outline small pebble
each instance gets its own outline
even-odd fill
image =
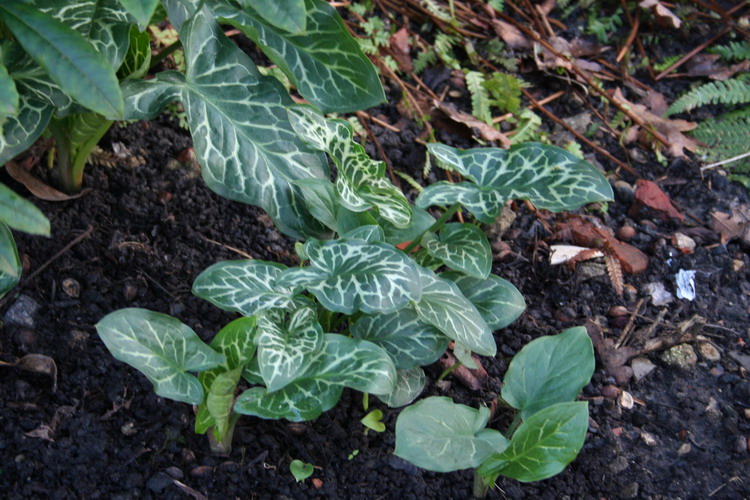
[[[601,395],[606,398],[614,399],[620,394],[621,390],[617,387],[613,385],[608,385],[601,388]]]
[[[72,298],[78,298],[80,295],[81,289],[80,285],[78,281],[72,278],[65,278],[62,282],[62,288],[65,294]]]
[[[172,466],[168,468],[165,471],[168,475],[175,479],[181,479],[185,476],[183,472],[180,468],[175,466]]]
[[[25,295],[21,295],[6,312],[3,318],[5,325],[16,325],[29,328],[34,330],[35,325],[35,321],[34,317],[39,308],[39,304],[33,299]]]
[[[619,228],[616,234],[618,239],[625,241],[629,241],[636,236],[636,229],[633,227],[628,225],[624,225]]]
[[[639,484],[636,482],[632,482],[622,490],[621,489],[620,497],[624,499],[630,499],[638,497],[639,488]]]
[[[724,369],[722,365],[717,365],[717,366],[710,369],[709,372],[710,375],[716,377],[721,377],[724,373]]]
[[[678,448],[677,453],[679,456],[683,456],[691,452],[691,447],[690,443],[684,443]]]
[[[706,360],[712,362],[718,362],[721,358],[719,351],[711,344],[707,342],[699,343],[699,351],[702,357]]]
[[[618,402],[621,407],[625,409],[632,409],[634,405],[634,401],[632,395],[626,391],[622,391],[619,397]]]
[[[657,443],[656,438],[651,434],[645,431],[642,431],[640,435],[641,438],[647,446],[655,446]]]
[[[131,436],[135,435],[138,431],[136,427],[134,422],[130,421],[128,422],[127,422],[121,426],[121,432],[126,436]]]
[[[170,476],[163,472],[158,472],[147,481],[146,485],[149,490],[154,493],[160,493],[168,487],[173,484],[173,480]]]
[[[195,477],[204,477],[212,473],[213,469],[212,467],[205,465],[200,465],[202,466],[197,466],[190,471],[190,476]]]
[[[687,344],[681,344],[673,347],[662,353],[661,358],[666,364],[683,369],[689,369],[697,363],[698,359],[692,347]]]
[[[738,436],[736,441],[735,452],[741,454],[743,454],[747,452],[748,448],[748,444],[747,440],[748,439],[743,436]]]
[[[636,357],[631,362],[631,366],[636,382],[639,382],[652,372],[656,367],[648,358],[642,357]]]
[[[131,302],[136,298],[137,294],[138,291],[136,287],[131,284],[126,284],[123,289],[123,295],[126,302]]]

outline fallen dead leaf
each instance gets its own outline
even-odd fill
[[[662,191],[656,183],[644,179],[640,179],[636,182],[635,191],[635,198],[629,213],[630,217],[635,217],[641,207],[646,207],[659,213],[662,219],[667,221],[672,217],[684,222],[685,217],[676,209],[668,195]]]
[[[742,205],[732,208],[732,214],[717,211],[713,211],[711,214],[713,221],[713,229],[720,233],[722,243],[726,243],[734,239],[739,238],[745,245],[750,245],[750,205]]]
[[[686,64],[687,72],[690,76],[706,76],[714,80],[725,80],[732,77],[739,72],[744,72],[750,69],[750,60],[746,60],[730,66],[726,66],[721,63],[720,55],[715,54],[699,54],[695,56]]]
[[[28,171],[13,161],[6,162],[5,167],[9,175],[14,179],[25,186],[31,193],[42,200],[55,202],[66,201],[78,198],[88,193],[91,189],[87,188],[74,195],[69,195],[51,187],[37,178]]]
[[[627,383],[633,375],[633,371],[631,367],[626,364],[630,359],[638,354],[637,350],[628,346],[615,347],[615,342],[609,338],[605,338],[601,327],[595,322],[591,320],[587,320],[585,327],[591,339],[598,356],[605,368],[606,373],[614,378],[618,385],[622,385]]]
[[[24,433],[24,436],[32,438],[42,439],[47,441],[54,442],[53,435],[54,437],[54,431],[48,425],[42,424],[37,428],[31,431]]]
[[[392,54],[398,65],[401,70],[407,72],[411,72],[413,69],[413,63],[410,55],[409,34],[406,28],[401,28],[390,37],[389,44]]]
[[[497,130],[490,125],[465,112],[459,110],[449,104],[435,100],[433,103],[436,108],[443,112],[452,120],[467,126],[471,129],[476,131],[483,140],[497,142],[501,147],[506,148],[510,147],[511,141],[501,132]]]
[[[55,392],[57,388],[57,369],[55,361],[49,356],[38,354],[28,354],[14,362],[6,362],[0,361],[0,366],[7,366],[16,367],[26,371],[47,375],[51,377],[53,382],[52,390]]]
[[[481,390],[486,384],[489,377],[488,374],[476,357],[474,359],[479,368],[472,370],[461,364],[451,372],[451,376],[455,377],[459,381],[468,388],[472,390]],[[447,352],[439,361],[441,368],[446,370],[456,365],[458,361],[453,354]]]
[[[493,27],[496,34],[506,43],[512,48],[517,49],[532,49],[532,42],[519,30],[511,24],[501,20],[495,19],[493,22]]]
[[[181,491],[190,496],[196,500],[209,500],[206,496],[195,490],[187,485],[176,479],[173,479],[173,484],[178,487]]]
[[[675,28],[679,29],[682,23],[683,22],[658,0],[645,0],[640,2],[639,6],[645,9],[651,9],[658,19],[670,24]]]

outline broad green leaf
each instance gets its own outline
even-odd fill
[[[595,359],[591,340],[583,326],[568,329],[557,335],[541,337],[527,344],[513,359],[505,376],[501,396],[508,404],[520,410],[524,419],[555,403],[573,401],[585,385],[589,382],[595,367]]]
[[[297,482],[302,482],[313,474],[314,468],[312,464],[302,462],[301,460],[296,459],[291,462],[289,467],[290,471]]]
[[[128,119],[150,119],[159,114],[171,101],[180,100],[185,107],[196,153],[203,177],[209,187],[220,195],[230,199],[259,206],[266,210],[281,231],[295,237],[321,233],[322,227],[308,213],[300,190],[292,183],[298,179],[314,177],[328,178],[328,168],[324,157],[304,146],[289,123],[286,107],[293,101],[274,77],[263,77],[249,58],[234,44],[225,37],[205,7],[181,27],[181,37],[187,61],[187,72],[185,76],[175,72],[163,72],[151,80],[126,80],[123,84]]]
[[[538,208],[557,212],[575,209],[587,203],[612,200],[613,194],[607,179],[589,163],[560,148],[536,143],[524,143],[512,147],[508,150],[494,148],[456,149],[440,144],[431,144],[427,147],[443,168],[457,171],[471,181],[454,184],[440,182],[427,187],[418,197],[417,206],[424,208],[431,205],[449,205],[459,202],[482,222],[491,223],[499,213],[507,200],[521,199],[531,201]]]
[[[159,2],[159,0],[119,0],[120,4],[137,20],[139,29],[142,31],[146,29],[154,13]]]
[[[483,406],[478,410],[464,405],[456,404],[448,397],[429,397],[405,409],[399,414],[396,425],[396,445],[394,454],[424,469],[439,472],[446,472],[477,467],[490,455],[504,450],[508,444],[508,440],[495,430],[485,428],[490,415],[490,410]]]
[[[414,301],[413,306],[420,319],[434,326],[452,339],[461,343],[473,351],[481,355],[495,356],[496,350],[496,345],[490,329],[475,306],[467,299],[463,295],[457,286],[453,282],[439,277],[431,271],[420,267],[419,274],[422,287],[422,295],[420,301]]]
[[[240,260],[236,261],[225,261],[217,263],[204,270],[196,279],[192,287],[193,294],[210,302],[223,310],[238,312],[246,316],[251,316],[263,310],[280,308],[285,309],[291,309],[304,302],[304,297],[298,295],[293,288],[280,287],[275,285],[275,281],[286,267],[282,264],[257,260]]]
[[[235,405],[235,412],[271,419],[284,418],[291,421],[301,421],[315,419],[322,413],[336,405],[344,387],[378,395],[392,392],[396,379],[396,370],[386,352],[370,342],[353,339],[335,334],[326,334],[323,348],[305,373],[295,381],[280,390],[270,393],[263,387],[254,387],[241,394]]]
[[[446,272],[439,275],[450,280],[456,284],[466,298],[473,303],[491,329],[496,330],[503,328],[513,322],[522,314],[526,307],[524,298],[514,285],[506,280],[492,274],[486,279],[480,279],[464,275],[457,272]]]
[[[294,184],[301,190],[307,207],[312,216],[321,222],[327,227],[335,231],[337,228],[338,213],[341,207],[341,202],[333,184],[328,179],[312,178],[296,180]]]
[[[14,288],[20,279],[22,271],[22,267],[13,235],[7,225],[0,223],[0,297],[2,297],[9,291]]]
[[[299,34],[303,34],[306,30],[306,17],[305,4],[304,0],[240,0],[240,4],[244,6],[251,6],[254,12],[261,16],[263,20],[274,27],[290,33]]]
[[[117,118],[123,115],[123,100],[115,73],[110,61],[79,33],[51,16],[17,0],[6,0],[0,7],[0,16],[5,20],[5,24],[28,53],[50,76],[63,90],[79,103],[96,112]]]
[[[0,127],[2,134],[0,134],[0,165],[3,165],[20,153],[25,151],[39,138],[46,128],[54,110],[52,106],[44,101],[21,92],[20,96],[19,115],[7,117]]]
[[[214,378],[206,395],[205,407],[211,418],[211,424],[214,428],[215,437],[219,440],[223,439],[229,427],[234,401],[234,394],[242,373],[244,367],[239,367],[232,370],[219,373]]]
[[[386,242],[395,245],[411,241],[419,237],[437,221],[425,210],[415,207],[411,207],[412,211],[412,217],[408,226],[404,228],[399,228],[387,221],[377,214],[374,216],[378,224],[383,228]]]
[[[397,377],[396,386],[390,394],[377,396],[391,408],[397,408],[409,404],[417,398],[422,392],[425,386],[426,380],[425,374],[422,368],[416,367],[406,370],[397,370]]]
[[[186,372],[207,370],[225,363],[225,357],[209,347],[188,326],[169,316],[143,309],[129,308],[116,311],[104,317],[96,326],[99,336],[115,358],[128,364],[139,370],[153,383],[156,394],[163,397],[192,404],[201,404],[205,394],[197,378]]]
[[[168,18],[171,25],[181,34],[183,25],[195,15],[205,4],[205,0],[161,0],[161,4],[164,6]]]
[[[401,370],[410,369],[416,366],[424,366],[435,362],[445,351],[450,339],[435,327],[419,319],[416,313],[409,309],[402,309],[390,314],[363,315],[354,323],[350,327],[351,334],[356,338],[367,340],[385,349],[393,360],[397,368]]]
[[[454,342],[453,349],[453,353],[456,359],[463,365],[468,368],[473,370],[479,368],[479,366],[473,358],[471,350],[459,342]]]
[[[315,359],[315,355],[321,350],[324,338],[323,330],[317,319],[316,311],[310,307],[304,307],[293,312],[289,318],[274,318],[270,315],[262,314],[258,319],[258,334],[255,341],[258,346],[258,358],[260,370],[268,392],[274,392],[284,387],[304,373]]]
[[[6,186],[0,183],[0,221],[6,224],[12,228],[26,233],[46,236],[50,236],[50,224],[48,219],[37,207],[27,200],[23,198]]]
[[[361,240],[341,240],[321,242],[310,238],[305,245],[305,252],[312,264],[306,268],[294,268],[284,271],[277,280],[277,286],[303,286],[312,293],[325,308],[331,311],[351,314],[359,310],[367,313],[378,312],[385,313],[394,312],[407,305],[410,301],[419,300],[421,293],[419,275],[412,261],[403,253],[384,243],[371,244]]]
[[[494,454],[485,461],[478,470],[479,474],[494,481],[499,474],[524,482],[537,481],[548,478],[560,472],[577,456],[583,445],[588,427],[588,402],[566,402],[550,406],[533,415],[521,424],[514,434],[509,445],[504,451]]]
[[[358,228],[359,227],[367,225],[379,225],[378,221],[373,217],[374,212],[353,212],[341,206],[337,215],[336,226],[336,232],[340,234],[345,234]]]
[[[363,225],[341,235],[341,239],[358,239],[370,243],[380,243],[384,242],[384,233],[381,227],[377,225]]]
[[[0,62],[0,130],[8,117],[15,116],[19,113],[20,98],[14,80],[11,78],[5,65]]]
[[[34,7],[51,16],[83,35],[105,59],[110,67],[115,70],[121,65],[128,48],[130,28],[133,20],[118,0],[33,0]]]
[[[282,69],[305,98],[324,112],[348,112],[369,108],[381,103],[385,100],[384,92],[375,68],[361,50],[358,43],[349,33],[335,10],[322,0],[305,0],[306,28],[303,33],[289,33],[270,24],[245,0],[242,8],[238,8],[228,1],[219,0],[214,8],[216,15],[222,23],[227,23],[239,29],[249,38],[256,42],[273,63]]]
[[[403,194],[385,178],[385,162],[372,160],[361,145],[354,141],[351,125],[346,120],[328,120],[309,106],[298,105],[290,108],[289,114],[292,125],[298,134],[311,148],[328,153],[337,167],[338,173],[335,185],[339,196],[339,201],[348,209],[357,212],[364,211],[371,207],[376,207],[381,217],[398,227],[407,227],[411,219],[411,208]]]
[[[132,78],[142,78],[149,70],[151,59],[150,35],[146,32],[139,32],[135,25],[130,28],[129,41],[130,39],[128,50],[117,74],[119,79]]]
[[[487,237],[479,227],[471,224],[450,223],[443,226],[438,236],[430,232],[424,234],[421,243],[427,250],[430,255],[443,261],[448,267],[460,271],[472,277],[484,279],[489,276],[492,266],[492,254]]]

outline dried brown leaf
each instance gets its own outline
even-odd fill
[[[658,0],[644,0],[638,5],[645,9],[651,9],[658,18],[666,23],[670,24],[675,28],[679,29],[682,23],[683,22]]]
[[[685,217],[676,209],[668,195],[662,191],[656,183],[644,179],[640,179],[636,182],[635,193],[635,199],[630,211],[631,216],[635,216],[642,205],[661,214],[662,219],[667,220],[674,218],[684,222]]]
[[[624,285],[622,273],[622,268],[618,260],[611,254],[605,254],[605,261],[609,277],[618,296],[622,297]]]
[[[465,112],[459,110],[449,104],[438,101],[434,101],[435,107],[446,114],[450,118],[454,121],[465,125],[476,132],[483,140],[490,141],[496,141],[504,148],[510,147],[511,141],[501,132],[497,130],[490,125]]]
[[[401,28],[390,37],[389,44],[391,52],[399,67],[402,71],[407,72],[413,71],[413,63],[410,55],[409,34],[406,28]]]
[[[453,376],[469,389],[478,391],[485,387],[489,377],[487,372],[483,367],[478,357],[471,356],[479,368],[475,369],[470,369],[463,365],[460,365],[451,371],[451,376]],[[451,368],[458,362],[454,355],[447,352],[439,361],[441,368],[444,370]]]
[[[9,161],[5,166],[8,173],[11,177],[25,186],[32,194],[41,199],[48,201],[66,201],[78,198],[88,193],[91,189],[87,188],[74,195],[69,195],[51,187],[37,178],[28,171],[13,161]]]
[[[732,213],[728,214],[723,212],[713,211],[711,214],[713,221],[713,229],[720,233],[722,243],[726,243],[734,239],[738,238],[747,244],[750,244],[750,205],[745,204],[737,207],[732,208]]]
[[[530,39],[529,39],[517,28],[511,24],[504,21],[495,19],[493,22],[493,27],[496,34],[506,43],[512,48],[517,49],[531,49],[533,45]]]

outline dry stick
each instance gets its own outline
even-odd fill
[[[545,105],[563,96],[567,92],[560,90],[538,101],[538,105]],[[513,117],[513,113],[508,113],[492,119],[492,123],[497,124],[502,122],[512,117]]]
[[[747,152],[728,159],[714,163],[701,167],[701,171],[720,166],[740,160],[750,156],[750,151]]]
[[[532,103],[532,105],[541,111],[558,124],[570,132],[579,140],[620,167],[636,177],[640,179],[640,175],[630,166],[619,160],[601,147],[595,144],[576,130],[542,106],[526,89],[521,89],[527,99]]]
[[[514,4],[514,2],[510,0],[506,0],[505,4],[511,7],[516,13],[522,17],[530,24],[533,22],[532,20],[524,11]],[[502,15],[502,13],[498,12],[498,14]]]
[[[679,67],[700,52],[732,30],[726,26],[724,29],[712,38],[696,47],[656,76],[655,79],[657,81],[665,77],[675,69]]]
[[[372,131],[368,123],[364,120],[360,120],[365,129],[368,136],[375,146],[377,150],[379,155],[385,164],[390,179],[393,184],[400,190],[401,190],[400,182],[398,178],[395,174],[391,163],[388,157],[385,153],[379,141]]]
[[[634,42],[638,32],[640,24],[640,13],[637,13],[636,17],[633,23],[632,22],[632,27],[624,46],[622,48],[618,54],[616,58],[616,62],[620,63],[622,59],[623,59]]]
[[[544,26],[539,18],[537,10],[532,6],[529,0],[522,0],[525,6],[527,11],[530,11],[535,24],[536,28],[539,33],[545,33]]]
[[[357,117],[370,121],[374,123],[395,133],[399,133],[402,131],[399,128],[373,116],[366,112],[362,111],[358,111],[355,113]]]
[[[745,3],[741,2],[733,7],[729,11],[725,11],[713,2],[711,6],[700,0],[693,0],[693,2],[699,5],[720,15],[723,20],[733,28],[733,29],[747,38],[749,35],[744,29],[740,28],[730,14],[745,6]]]
[[[588,86],[610,102],[620,111],[630,118],[634,122],[640,126],[666,147],[670,146],[667,140],[657,131],[648,126],[636,115],[631,110],[619,103],[611,96],[594,82],[579,68],[575,64],[571,64],[571,70],[582,79],[583,79]],[[540,38],[531,30],[517,22],[516,20],[505,14],[499,13],[500,17],[513,24],[520,30],[533,39],[548,50],[554,55],[564,60],[568,60],[568,58],[555,49],[548,43]]]
[[[202,239],[215,245],[223,247],[231,251],[236,253],[241,256],[245,257],[246,259],[255,260],[255,257],[246,252],[242,250],[225,244],[202,235],[201,236]]]

